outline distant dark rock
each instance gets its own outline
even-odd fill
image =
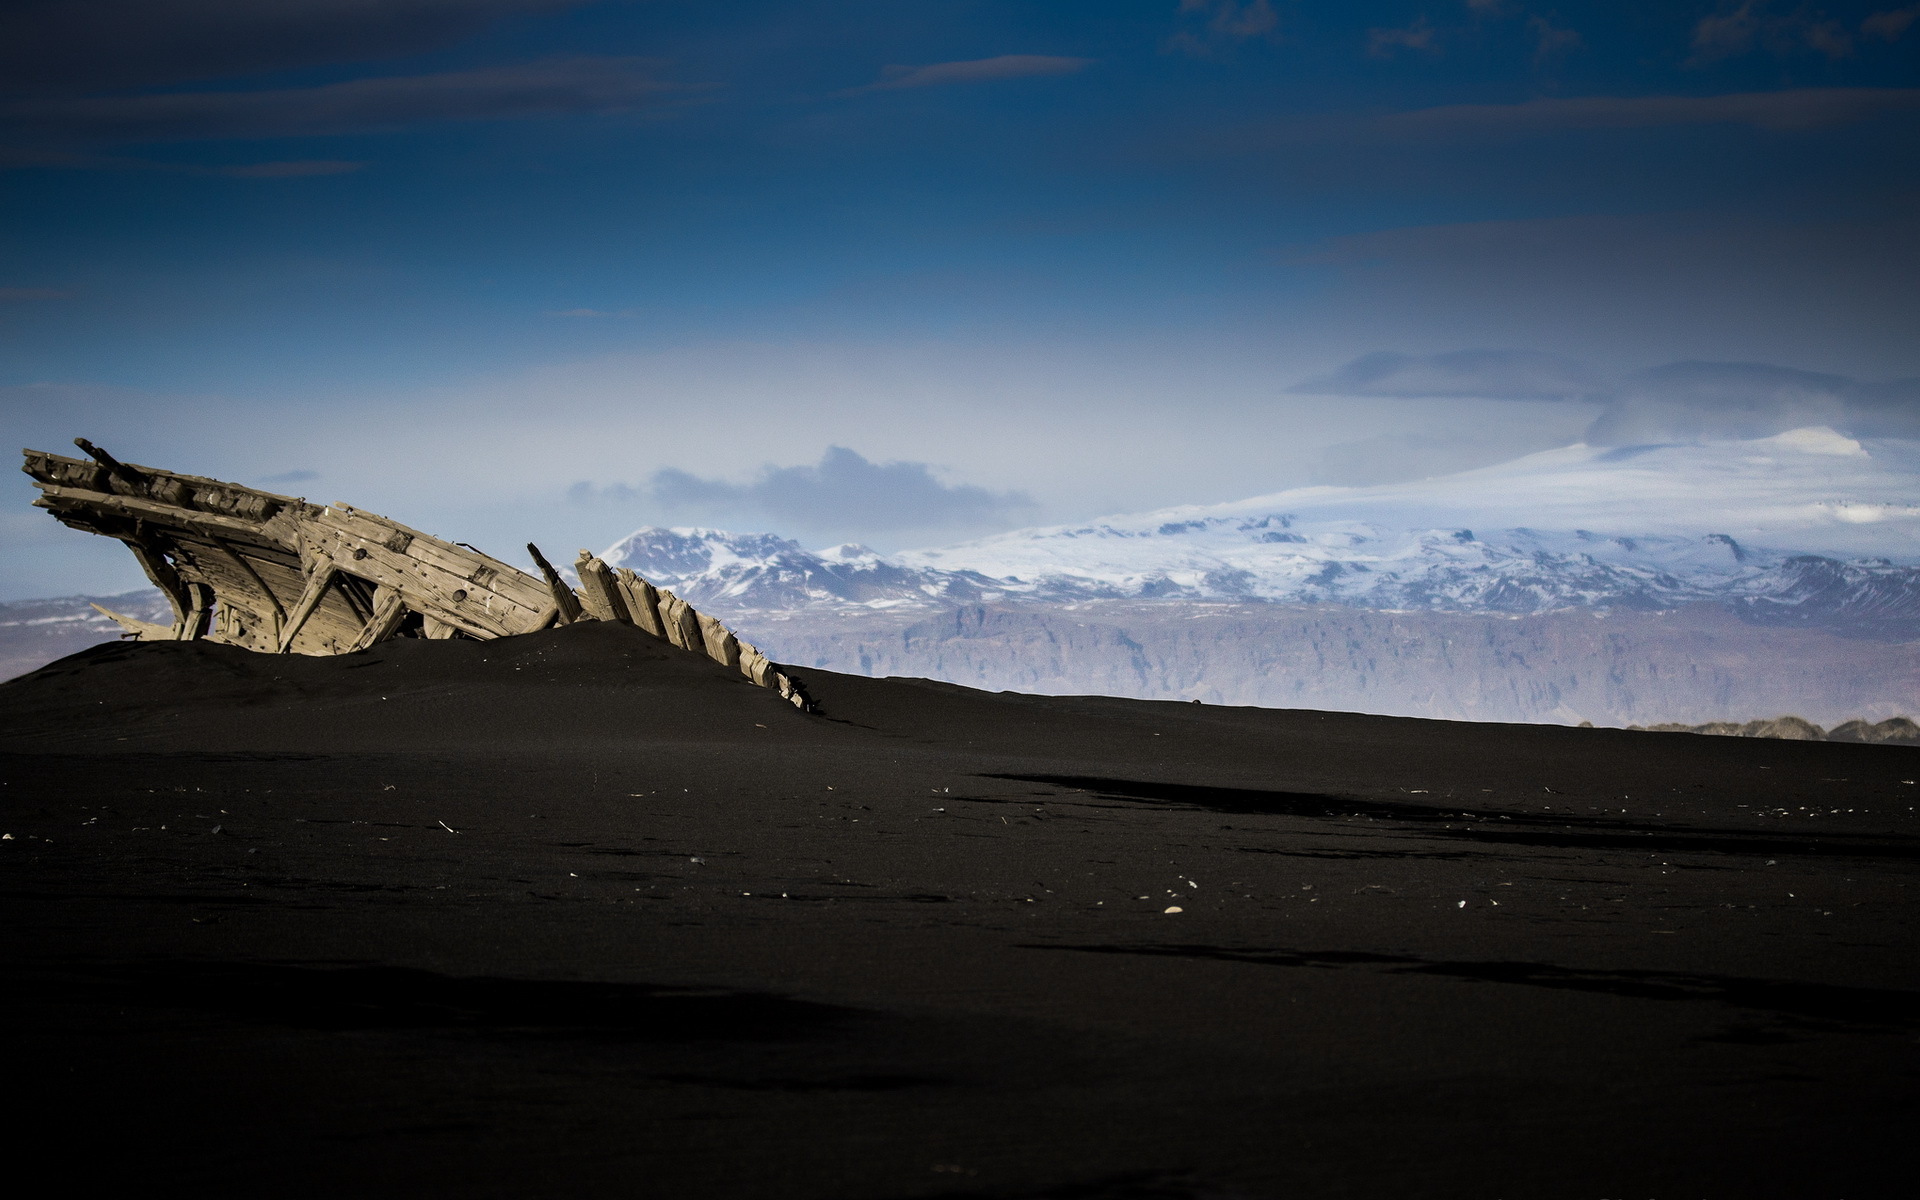
[[[1883,744],[1920,745],[1920,725],[1907,717],[1895,717],[1873,724],[1857,718],[1840,724],[1827,734],[1827,740]]]
[[[1876,724],[1857,718],[1844,721],[1829,732],[1799,716],[1788,715],[1774,718],[1753,720],[1745,723],[1720,721],[1701,724],[1664,723],[1628,728],[1651,732],[1675,732],[1720,736],[1769,738],[1781,740],[1828,741],[1920,746],[1920,726],[1907,717],[1892,717]]]
[[[1749,585],[1749,594],[1727,601],[1729,609],[1748,622],[1770,626],[1808,626],[1829,629],[1847,636],[1897,641],[1920,637],[1920,569],[1889,566],[1884,560],[1843,563],[1830,558],[1809,555],[1790,558]]]

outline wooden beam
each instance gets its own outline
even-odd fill
[[[91,606],[120,625],[125,632],[138,640],[147,641],[172,640],[174,635],[173,627],[149,622],[128,616],[95,603]]]
[[[303,592],[296,602],[280,632],[277,648],[278,653],[286,653],[302,627],[321,603],[337,569],[331,559],[316,559],[312,564]]]
[[[75,438],[73,443],[103,468],[107,475],[117,479],[130,488],[139,489],[144,481],[139,474],[120,462],[111,455],[84,438]]]
[[[351,647],[349,652],[367,649],[391,636],[405,617],[407,610],[400,592],[396,589],[381,587],[376,590],[372,615]]]

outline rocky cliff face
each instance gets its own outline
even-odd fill
[[[1696,724],[1792,712],[1829,727],[1856,717],[1875,721],[1920,710],[1920,643],[1885,643],[1809,628],[1757,626],[1713,604],[1664,613],[1567,611],[1514,617],[1483,614],[1379,612],[1343,606],[1105,602],[1066,607],[964,606],[936,613],[731,613],[742,629],[782,662],[871,675],[925,676],[988,689],[1350,711],[1480,721],[1579,723],[1613,726],[1675,722]]]

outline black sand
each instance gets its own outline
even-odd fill
[[[589,624],[501,643],[398,642],[346,659],[276,658],[192,643],[99,647],[2,687],[6,1044],[15,1161],[57,1166],[67,1191],[112,1181],[211,1195],[780,1197],[1851,1197],[1906,1194],[1920,1054],[1920,973],[1913,959],[1920,750],[987,694],[942,685],[804,672],[822,712],[805,716],[707,662],[620,627]]]

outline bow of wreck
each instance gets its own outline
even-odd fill
[[[581,586],[572,588],[533,546],[527,547],[543,573],[539,578],[463,544],[446,542],[377,514],[342,504],[325,506],[236,484],[121,462],[84,439],[75,439],[88,458],[71,458],[28,449],[23,468],[42,493],[35,502],[69,527],[121,540],[174,609],[170,627],[100,609],[141,640],[209,640],[267,653],[344,654],[397,637],[494,639],[582,620],[611,620],[630,624],[685,650],[701,653],[806,708],[805,693],[791,677],[716,620],[630,571],[616,570],[583,549],[575,568]]]

